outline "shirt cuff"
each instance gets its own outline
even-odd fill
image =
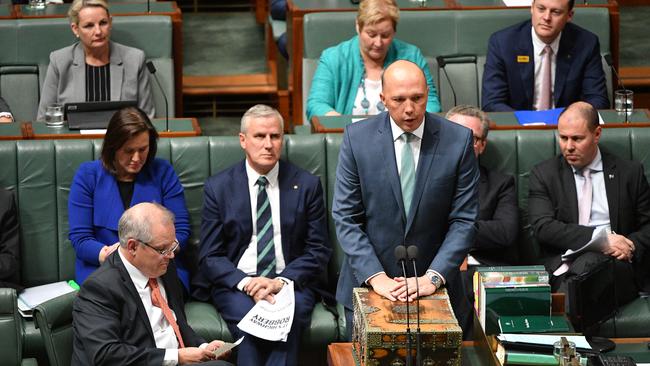
[[[251,281],[252,277],[248,276],[246,277],[245,277],[237,284],[237,288],[238,290],[243,292],[244,291],[244,287]]]
[[[165,349],[165,353],[162,365],[165,366],[173,366],[178,365],[178,349]]]
[[[366,279],[365,284],[369,286],[370,286],[370,280],[375,277],[381,274],[385,274],[385,272],[383,271],[376,273],[371,276],[370,277]]]
[[[7,117],[11,119],[13,123],[15,120],[13,116],[10,112],[0,112],[0,118],[3,117]]]
[[[444,277],[438,272],[434,270],[430,269],[425,273],[428,275],[434,274],[441,278],[443,286],[444,285],[446,284],[446,281]]]

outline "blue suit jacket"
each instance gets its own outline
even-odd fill
[[[99,266],[98,255],[103,245],[111,245],[118,242],[117,226],[124,209],[115,177],[103,167],[101,161],[97,160],[81,164],[72,182],[68,204],[70,232],[69,237],[76,253],[76,280],[80,284]],[[186,207],[183,188],[170,163],[165,160],[156,158],[149,163],[136,177],[131,206],[143,202],[155,202],[161,204],[174,213],[175,219],[176,236],[183,250],[190,235],[189,214]],[[179,276],[184,285],[189,289],[189,273],[182,265],[181,260],[176,260]]]
[[[193,281],[196,290],[194,296],[204,301],[208,300],[210,295],[206,290],[213,286],[234,288],[247,274],[237,268],[237,264],[250,242],[252,234],[252,218],[245,160],[207,179],[205,186],[201,230],[201,242],[199,266],[200,272]],[[286,267],[279,275],[293,280],[297,289],[305,288],[314,284],[327,265],[331,252],[328,240],[323,193],[319,178],[287,162],[280,161],[279,172],[280,204],[282,247]]]
[[[416,261],[419,276],[430,268],[445,277],[453,307],[458,310],[464,298],[459,276],[459,267],[472,245],[475,234],[474,224],[478,213],[478,191],[479,171],[470,130],[427,112],[416,177],[416,183],[409,216],[405,217],[389,117],[387,112],[351,125],[346,128],[340,150],[332,214],[335,221],[338,239],[345,254],[337,289],[337,300],[348,308],[352,308],[352,287],[361,287],[369,277],[384,270],[389,277],[403,276],[394,256],[394,248],[398,245],[415,245],[419,247],[419,256]],[[412,265],[408,275],[413,276]]]
[[[497,32],[490,37],[482,85],[482,110],[489,111],[533,110],[534,78],[534,59],[530,19]],[[565,107],[576,101],[588,102],[598,109],[605,109],[610,107],[602,64],[598,36],[572,23],[567,23],[562,33],[556,59],[556,68],[553,99],[556,107]],[[528,56],[528,62],[523,62],[519,56]]]

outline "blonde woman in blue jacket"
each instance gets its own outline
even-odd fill
[[[428,87],[428,95],[427,112],[440,112],[440,105],[435,86],[426,61],[418,47],[394,38],[399,17],[399,10],[394,0],[363,0],[360,5],[356,21],[357,36],[325,50],[321,57],[313,79],[307,102],[306,114],[309,121],[313,116],[328,115],[373,115],[383,112],[385,108],[380,99],[381,87],[381,72],[396,60],[404,59],[415,63],[424,71]]]

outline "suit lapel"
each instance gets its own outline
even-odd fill
[[[567,76],[571,67],[572,60],[572,56],[575,40],[573,37],[573,32],[566,31],[562,33],[558,49],[558,53],[556,57],[556,67],[553,97],[556,106],[566,84]]]
[[[146,311],[138,293],[118,253],[116,250],[111,256],[113,265],[118,268],[122,279],[122,285],[129,294],[136,306],[138,315],[148,333],[153,344],[155,345],[155,340],[149,319]]]
[[[123,64],[122,55],[118,51],[112,42],[110,44],[110,85],[111,99],[109,100],[116,101],[121,100],[121,93],[123,77]]]
[[[610,220],[610,226],[612,231],[619,231],[618,221],[619,191],[620,193],[619,186],[620,185],[619,176],[616,171],[616,166],[614,161],[606,154],[601,149],[601,153],[603,165],[603,176],[605,184]]]
[[[86,101],[86,82],[85,59],[82,43],[77,43],[73,49],[73,66],[71,72],[72,76],[72,80],[71,84],[74,90],[72,91],[74,100],[79,101]]]
[[[524,27],[521,34],[515,57],[524,56],[528,57],[528,62],[519,62],[519,60],[515,60],[519,66],[519,71],[526,100],[525,105],[531,106],[532,110],[534,83],[535,83],[534,76],[534,52],[530,30],[530,27]]]
[[[233,178],[232,195],[235,199],[230,200],[228,208],[233,212],[242,228],[241,232],[246,233],[247,237],[241,242],[245,245],[241,245],[237,248],[237,252],[234,263],[238,262],[246,249],[251,239],[253,230],[251,206],[251,200],[246,169],[245,160],[240,163],[238,170],[237,168],[233,173]]]
[[[377,131],[378,144],[376,146],[388,148],[380,148],[383,160],[383,174],[377,176],[377,184],[381,184],[381,182],[388,182],[391,187],[394,197],[399,207],[403,221],[406,222],[405,212],[401,190],[401,185],[397,167],[395,151],[393,138],[390,125],[390,118],[389,113],[385,113],[385,118],[384,122]]]
[[[290,252],[290,242],[289,242],[295,220],[295,213],[297,210],[298,197],[300,192],[301,187],[295,178],[297,172],[281,161],[280,162],[278,178],[279,184],[280,206],[280,214],[282,246],[285,263],[288,263],[288,255]]]
[[[579,221],[578,204],[576,186],[574,174],[572,167],[569,165],[563,157],[560,157],[561,160],[560,165],[561,170],[560,175],[562,178],[562,186],[564,187],[563,191],[567,193],[566,199],[570,210],[570,222],[577,224]]]
[[[429,172],[438,146],[440,123],[436,120],[425,113],[425,123],[422,142],[421,143],[418,165],[416,171],[416,179],[414,191],[405,232],[408,232],[412,224],[423,193],[426,182],[429,177]]]

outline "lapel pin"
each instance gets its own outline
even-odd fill
[[[609,176],[609,179],[614,179],[614,174],[609,174],[608,178]]]
[[[520,63],[529,63],[529,56],[525,55],[518,55],[517,58],[517,62]]]
[[[298,185],[294,185],[293,188],[295,190],[299,189],[298,188]]]

